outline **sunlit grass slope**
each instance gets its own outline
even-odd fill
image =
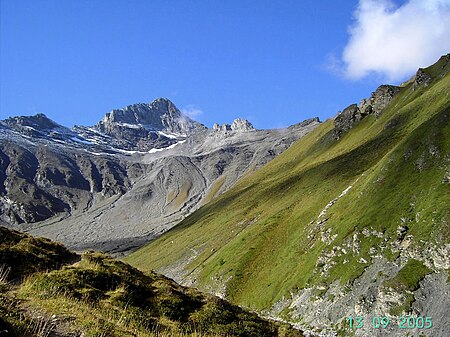
[[[131,336],[154,337],[218,337],[247,336],[260,337],[302,337],[301,333],[287,325],[266,320],[256,315],[217,297],[203,294],[194,289],[183,287],[161,275],[153,272],[144,273],[126,264],[101,253],[88,252],[80,256],[75,255],[61,245],[42,238],[36,238],[0,227],[0,334],[7,336],[77,336],[120,337]]]
[[[347,284],[362,273],[371,261],[369,249],[378,245],[382,239],[372,236],[362,239],[359,253],[348,252],[336,258],[335,263],[326,273],[318,273],[318,257],[324,252],[351,240],[354,234],[368,227],[390,238],[388,244],[396,240],[398,226],[405,225],[418,247],[432,243],[438,245],[449,241],[449,217],[450,191],[447,179],[450,159],[450,73],[442,77],[444,65],[438,63],[424,70],[434,78],[429,85],[416,87],[411,83],[402,89],[378,119],[370,114],[337,141],[332,137],[333,121],[329,119],[261,169],[244,177],[230,190],[201,208],[164,235],[127,257],[126,261],[143,270],[178,271],[177,277],[196,284],[202,289],[223,293],[234,302],[257,309],[267,309],[278,300],[299,289],[313,285],[327,285],[338,279],[341,284]],[[339,199],[320,217],[321,211],[335,198]],[[395,259],[395,254],[384,250],[386,258]],[[329,233],[332,243],[322,238],[322,233]]]

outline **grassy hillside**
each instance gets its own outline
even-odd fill
[[[153,272],[143,273],[128,265],[101,253],[88,252],[79,257],[58,244],[42,238],[36,238],[0,227],[0,336],[35,336],[39,337],[56,336],[172,336],[176,337],[263,336],[302,336],[300,332],[286,325],[270,322],[214,296],[205,295],[196,290],[182,287],[166,277]]]
[[[230,190],[201,208],[168,232],[126,258],[127,262],[143,270],[157,269],[183,282],[196,284],[201,289],[224,295],[235,303],[261,310],[267,310],[278,301],[287,298],[301,289],[314,286],[318,289],[327,289],[335,280],[344,286],[351,286],[354,279],[360,276],[376,256],[383,256],[390,261],[396,261],[404,250],[419,252],[417,258],[428,265],[433,264],[432,258],[425,253],[450,242],[449,208],[450,200],[449,170],[450,156],[450,78],[448,61],[441,61],[424,71],[433,78],[426,86],[410,83],[401,89],[379,118],[370,114],[337,141],[333,136],[333,120],[328,120],[257,172],[247,175]],[[409,268],[408,275],[416,283],[433,270],[424,268]],[[408,277],[399,276],[397,281],[409,284]]]

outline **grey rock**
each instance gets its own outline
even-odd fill
[[[363,118],[360,110],[356,104],[352,104],[346,108],[341,112],[337,115],[334,121],[334,135],[336,139],[340,139],[341,135],[349,130],[359,121]]]
[[[431,76],[426,73],[422,68],[419,68],[415,76],[413,87],[415,89],[420,86],[428,86],[431,81]]]
[[[413,78],[413,91],[421,87],[430,85],[432,81],[432,76],[429,74],[433,74],[433,77],[437,78],[441,78],[445,76],[450,70],[450,54],[442,55],[439,60],[432,67],[424,69],[420,67],[417,72]]]
[[[194,121],[180,112],[169,99],[159,98],[148,104],[146,103],[133,104],[122,109],[116,109],[105,115],[104,118],[93,128],[97,131],[113,138],[115,142],[114,146],[129,150],[148,151],[153,148],[164,148],[176,143],[177,141],[185,138],[187,134],[200,130],[206,129],[206,127],[200,123]]]
[[[377,88],[375,92],[372,93],[371,97],[367,99],[363,99],[358,106],[360,110],[363,115],[373,114],[377,117],[379,117],[387,106],[392,100],[396,94],[400,92],[401,88],[396,86],[390,85],[382,85]]]
[[[113,131],[118,124],[126,124],[136,126],[140,126],[155,131],[166,131],[183,134],[188,133],[198,128],[206,128],[201,124],[192,120],[188,117],[182,114],[169,99],[159,98],[148,104],[144,103],[135,104],[128,106],[123,109],[117,109],[105,115],[102,121],[97,124],[97,129],[108,134]]]
[[[225,132],[233,130],[231,129],[231,125],[230,124],[226,124],[218,125],[216,122],[213,127],[213,130],[216,131],[220,131]]]
[[[19,129],[29,127],[41,131],[45,130],[49,130],[61,127],[61,126],[48,118],[48,117],[41,113],[39,113],[34,116],[24,116],[12,117],[7,119],[2,122],[7,125]]]
[[[329,327],[338,322],[344,322],[348,316],[361,316],[368,320],[364,327],[355,331],[355,336],[361,337],[366,336],[382,337],[386,336],[401,337],[405,336],[405,330],[399,329],[397,319],[389,314],[390,309],[404,303],[406,294],[384,286],[385,282],[394,277],[403,266],[397,262],[389,262],[384,258],[377,258],[372,259],[372,264],[365,269],[361,276],[350,284],[343,286],[338,281],[325,288],[318,286],[303,289],[291,294],[291,298],[284,298],[272,307],[269,317],[276,318],[280,316],[281,312],[289,312],[291,316],[289,321],[302,330],[311,330],[315,336],[322,330],[324,326]],[[419,288],[412,293],[414,300],[412,304],[411,316],[424,316],[432,317],[433,323],[432,336],[439,337],[446,337],[449,330],[448,318],[450,298],[450,286],[447,281],[448,274],[444,271],[436,271],[424,277],[420,284]],[[372,318],[385,315],[389,317],[392,323],[385,329],[374,329],[371,324]],[[416,329],[408,329],[408,336],[423,336],[424,330]],[[318,290],[322,292],[322,296],[315,296]],[[333,326],[342,328],[341,323]],[[333,330],[328,333],[333,336]]]
[[[433,336],[442,337],[447,336],[450,329],[450,320],[448,319],[450,312],[450,286],[447,280],[448,278],[448,273],[442,272],[428,275],[420,282],[420,286],[418,290],[414,292],[414,296],[415,300],[413,304],[413,308],[414,312],[426,314],[427,317],[432,317],[433,323]],[[413,331],[418,335],[420,335],[420,331]]]
[[[234,120],[231,126],[231,129],[234,131],[247,131],[254,130],[254,127],[248,120],[239,118]]]
[[[349,106],[336,116],[334,122],[335,126],[333,132],[334,139],[339,139],[342,135],[350,130],[358,122],[369,115],[374,115],[378,118],[395,96],[400,92],[401,88],[396,86],[388,85],[381,85],[373,92],[369,98],[361,100],[360,105],[353,104]]]
[[[219,132],[227,132],[232,131],[239,132],[243,132],[255,130],[253,126],[247,119],[236,118],[230,126],[230,124],[226,124],[220,125],[216,123],[214,123],[213,128],[214,131]]]

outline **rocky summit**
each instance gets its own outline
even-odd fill
[[[138,150],[147,151],[153,148],[162,148],[175,143],[177,139],[183,138],[187,135],[198,130],[206,129],[206,127],[200,123],[194,121],[187,116],[181,113],[171,101],[163,98],[159,98],[148,104],[146,103],[133,104],[122,109],[116,109],[107,114],[94,128],[98,131],[112,137],[119,142],[121,146],[131,150],[137,149]]]
[[[233,186],[240,177],[264,165],[320,124],[318,119],[311,119],[289,128],[276,130],[256,130],[248,120],[237,119],[230,125],[210,129],[186,116],[169,99],[159,98],[152,102],[135,104],[109,112],[94,126],[75,126],[69,129],[42,115],[9,118],[0,122],[0,220],[1,224],[58,240],[75,249],[93,248],[114,253],[128,251],[160,235],[197,209]]]
[[[220,125],[216,123],[213,126],[213,130],[216,131],[220,131],[224,132],[231,131],[247,131],[256,130],[253,126],[247,119],[236,118],[230,126],[230,124],[226,124]]]

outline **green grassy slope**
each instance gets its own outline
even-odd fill
[[[392,260],[399,256],[395,246],[399,239],[397,231],[399,226],[407,226],[407,235],[412,235],[411,247],[419,249],[426,245],[441,246],[449,241],[449,217],[450,191],[448,182],[450,155],[450,74],[442,75],[450,65],[440,62],[424,70],[434,78],[429,85],[416,87],[411,83],[402,89],[378,119],[370,114],[338,141],[332,138],[333,120],[328,120],[261,169],[244,177],[232,189],[201,208],[164,235],[127,257],[126,261],[143,270],[153,269],[167,271],[183,264],[180,278],[196,284],[202,289],[223,293],[234,302],[257,309],[268,309],[277,301],[300,289],[314,285],[328,285],[337,280],[343,284],[350,284],[370,263],[375,250]],[[380,233],[380,237],[360,235],[364,228]],[[323,257],[329,252],[336,251],[336,247],[346,249],[328,260]],[[321,211],[335,198],[339,199],[319,218]],[[351,247],[355,234],[358,238],[358,247]]]
[[[60,245],[43,238],[36,238],[0,227],[0,335],[5,336],[111,336],[208,337],[231,336],[277,337],[302,337],[301,333],[287,325],[266,320],[216,297],[203,294],[194,289],[186,288],[159,274],[152,272],[144,273],[126,264],[101,253],[88,252],[79,257]]]

